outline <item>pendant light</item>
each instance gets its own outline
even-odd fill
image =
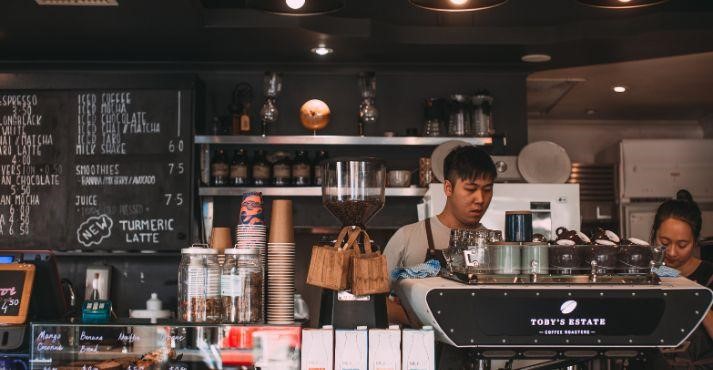
[[[647,7],[661,4],[666,2],[669,0],[577,0],[581,3],[588,6],[601,8],[614,9],[626,9]]]
[[[344,4],[344,0],[248,0],[247,5],[251,8],[281,15],[300,16],[320,15],[334,12],[343,8]]]
[[[448,12],[465,12],[482,10],[492,8],[503,4],[507,2],[507,0],[410,0],[411,4],[423,8],[430,10]]]

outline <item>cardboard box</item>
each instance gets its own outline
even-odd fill
[[[302,346],[301,369],[306,370],[334,370],[334,330],[331,328],[324,328],[322,329],[303,329],[302,334]]]
[[[368,346],[369,346],[368,354],[369,370],[401,370],[401,329],[397,326],[393,326],[388,329],[373,329],[369,330]]]
[[[419,330],[409,329],[404,329],[402,333],[402,370],[435,370],[435,337],[433,329],[429,327]]]
[[[335,330],[335,370],[368,370],[368,363],[367,359],[368,353],[368,333],[365,328],[354,330]]]

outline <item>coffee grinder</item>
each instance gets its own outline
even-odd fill
[[[358,226],[364,229],[367,222],[384,206],[385,198],[385,166],[382,160],[374,158],[335,158],[325,163],[322,191],[323,205],[342,223],[343,227],[353,227]],[[320,326],[331,325],[336,328],[353,329],[358,326],[366,326],[370,328],[388,328],[386,305],[386,294],[378,294],[362,296],[354,296],[349,290],[341,291],[334,291],[323,289],[320,310]],[[364,251],[363,240],[358,245]]]

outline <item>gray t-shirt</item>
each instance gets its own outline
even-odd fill
[[[409,267],[423,263],[426,257],[428,249],[428,243],[425,224],[425,220],[411,224],[406,225],[398,229],[388,242],[384,250],[384,254],[387,259],[387,263],[389,274],[396,268]],[[450,229],[441,223],[437,216],[430,217],[435,249],[447,249],[450,237]]]

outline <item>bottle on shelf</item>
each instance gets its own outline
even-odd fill
[[[266,160],[266,152],[263,150],[257,150],[254,159],[252,166],[252,180],[253,185],[258,186],[266,186],[270,184],[271,176],[271,167],[270,163]]]
[[[314,172],[314,179],[313,184],[319,186],[323,185],[324,173],[324,164],[328,158],[328,153],[324,150],[320,150],[315,157],[313,162]]]
[[[272,185],[277,186],[289,186],[291,183],[291,163],[289,158],[286,153],[275,153],[276,160],[273,164],[272,169]]]
[[[235,86],[233,93],[233,101],[228,108],[231,113],[232,121],[232,135],[249,135],[251,131],[251,125],[250,108],[253,98],[252,86],[244,81]]]
[[[230,185],[237,186],[247,186],[250,180],[249,177],[249,163],[247,155],[247,151],[244,149],[234,150],[233,158],[230,167]]]
[[[228,184],[228,178],[229,172],[227,160],[225,153],[223,149],[218,149],[216,153],[211,162],[211,185],[216,186],[224,186]]]
[[[292,184],[296,186],[307,186],[311,185],[312,181],[311,170],[311,164],[307,152],[303,150],[297,150],[295,156],[294,160],[291,167],[292,179]]]

